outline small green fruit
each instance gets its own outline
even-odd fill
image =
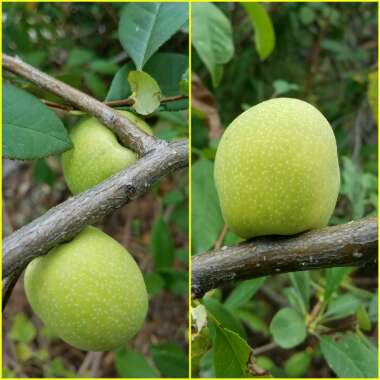
[[[235,233],[244,238],[271,234],[288,235],[327,225],[335,207],[340,185],[340,178],[335,137],[328,121],[315,107],[303,101],[289,98],[278,98],[263,102],[251,108],[236,118],[226,130],[221,140],[216,153],[214,175],[222,212],[226,223]]]
[[[137,333],[144,321],[147,312],[148,302],[147,292],[141,271],[132,257],[119,243],[98,229],[88,226],[71,241],[52,249],[47,255],[36,258],[27,266],[24,282],[27,297],[34,311],[47,326],[66,342],[79,349],[91,351],[103,351],[110,350],[122,345]]]
[[[70,133],[70,137],[73,143],[73,148],[63,153],[62,158],[63,171],[66,182],[69,188],[73,194],[77,194],[88,189],[98,184],[119,171],[132,165],[137,159],[137,155],[131,150],[121,145],[118,141],[116,136],[113,132],[103,125],[95,118],[88,118],[75,126]],[[134,123],[142,130],[153,136],[153,132],[146,122],[129,112],[123,110],[118,112]]]

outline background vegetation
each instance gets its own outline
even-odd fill
[[[370,215],[377,215],[377,181],[378,177],[377,124],[377,3],[273,3],[265,5],[255,4],[224,3],[220,4],[193,4],[192,101],[192,253],[196,255],[209,249],[237,243],[239,239],[224,227],[213,180],[213,161],[220,136],[231,121],[249,107],[270,98],[283,96],[299,98],[314,104],[330,121],[337,140],[342,182],[338,203],[330,224],[339,224]],[[192,368],[194,376],[208,377],[212,376],[247,377],[247,365],[231,358],[233,352],[239,352],[243,358],[250,345],[256,358],[249,369],[253,372],[268,370],[274,377],[377,377],[377,270],[375,266],[371,268],[339,268],[277,275],[230,284],[210,292],[193,304]]]
[[[188,227],[188,192],[187,169],[163,180],[144,196],[105,218],[99,226],[128,249],[137,261],[144,274],[150,298],[149,313],[142,329],[128,345],[108,353],[87,353],[73,348],[62,341],[44,326],[32,312],[26,300],[21,278],[16,286],[3,316],[3,377],[187,377],[188,253],[187,245]],[[19,57],[43,71],[101,100],[118,97],[110,90],[114,77],[123,65],[131,65],[131,60],[119,41],[118,25],[125,4],[35,3],[3,3],[3,48],[5,53]],[[30,162],[3,160],[3,237],[8,235],[70,196],[63,179],[59,157],[51,156]],[[161,108],[147,119],[157,136],[169,140],[188,136],[186,104],[178,105],[173,113]],[[188,45],[187,24],[160,48],[160,53],[182,53],[178,60],[187,69]],[[43,99],[57,102],[61,100],[25,81],[4,72],[5,79]],[[160,65],[153,75],[160,84],[168,77],[168,66],[175,73],[179,66],[174,62],[160,69]],[[58,112],[68,129],[79,119],[74,116]]]

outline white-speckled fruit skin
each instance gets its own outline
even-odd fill
[[[148,305],[148,297],[142,273],[131,255],[115,240],[95,227],[88,226],[70,242],[59,246],[51,250],[47,255],[36,258],[27,266],[24,282],[27,297],[34,311],[44,323],[66,342],[80,349],[90,351],[108,351],[124,344],[139,331],[146,316]]]
[[[340,185],[340,177],[336,142],[331,126],[324,116],[313,106],[301,100],[289,98],[278,98],[262,102],[246,111],[236,118],[229,126],[222,137],[216,153],[214,175],[222,212],[226,223],[236,234],[245,239],[257,236],[276,234],[281,235],[289,235],[327,225],[335,207]]]
[[[67,184],[70,190],[73,194],[77,194],[86,190],[98,184],[119,171],[132,165],[137,159],[137,155],[131,150],[121,145],[118,141],[114,133],[94,118],[87,118],[75,126],[70,133],[70,137],[73,143],[73,148],[67,151],[62,154],[62,163],[64,176]],[[153,136],[153,132],[146,122],[129,112],[125,111],[118,111],[124,116],[136,124],[143,130]]]

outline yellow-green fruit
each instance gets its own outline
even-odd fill
[[[34,311],[45,324],[66,342],[79,349],[91,351],[104,351],[113,349],[124,344],[135,335],[142,325],[146,316],[148,304],[147,292],[141,271],[132,257],[119,243],[95,227],[87,227],[72,240],[53,249],[45,256],[38,257],[29,264],[26,270],[24,282],[27,297]]]
[[[303,101],[289,98],[279,98],[265,101],[249,109],[236,118],[229,126],[222,137],[216,153],[214,175],[223,216],[227,225],[239,236],[245,238],[270,234],[289,235],[327,225],[335,207],[340,185],[340,178],[336,142],[331,126],[324,116],[313,106]]]
[[[62,158],[63,171],[66,182],[72,193],[76,194],[86,190],[98,184],[119,171],[132,165],[137,159],[137,155],[131,150],[121,145],[118,141],[116,136],[113,132],[103,125],[95,118],[88,118],[75,126],[70,133],[70,137],[73,143],[73,148],[63,153]],[[134,123],[141,129],[152,136],[153,132],[146,122],[129,112],[125,111],[118,111],[124,116]]]

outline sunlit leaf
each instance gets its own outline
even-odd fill
[[[261,60],[265,60],[269,56],[273,50],[275,46],[275,35],[274,30],[271,19],[269,15],[264,6],[256,2],[244,2],[242,4],[249,16],[251,20],[255,33],[255,39],[256,49],[259,55]]]
[[[160,88],[156,81],[148,74],[142,71],[130,71],[128,75],[128,79],[132,92],[131,97],[134,101],[133,107],[138,114],[145,115],[149,115],[159,107],[160,103]]]

